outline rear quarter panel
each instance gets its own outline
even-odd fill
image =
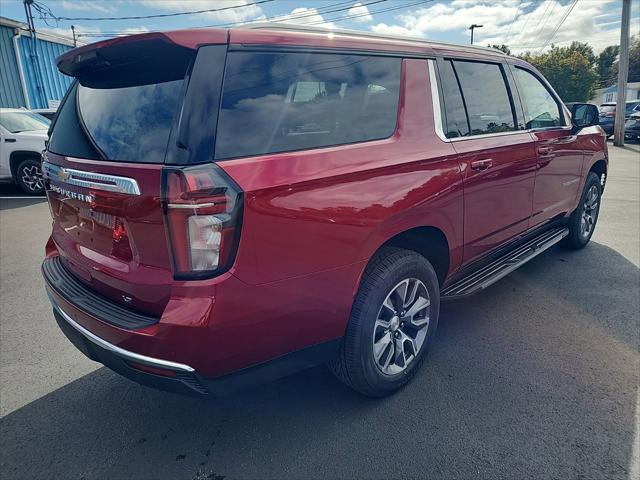
[[[252,284],[262,284],[310,274],[367,260],[387,240],[396,234],[416,226],[435,226],[444,232],[452,252],[451,265],[453,269],[459,264],[462,240],[462,182],[457,158],[450,144],[440,141],[434,133],[432,103],[430,95],[427,61],[419,59],[404,59],[397,130],[392,137],[384,140],[220,162],[221,167],[235,179],[246,193],[243,227],[234,273],[242,281]],[[348,278],[343,286],[350,291],[356,290],[358,278]]]

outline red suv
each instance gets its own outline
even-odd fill
[[[595,105],[574,104],[572,116],[542,76],[529,64],[491,49],[275,25],[231,30],[189,30],[145,34],[105,41],[71,50],[58,59],[58,69],[75,78],[52,128],[43,166],[53,225],[42,270],[59,327],[85,355],[138,382],[180,392],[217,395],[326,362],[342,381],[366,395],[379,396],[398,390],[413,376],[435,335],[441,301],[477,293],[556,243],[581,249],[594,233],[607,167],[607,149]]]

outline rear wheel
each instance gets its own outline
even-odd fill
[[[44,182],[41,167],[41,163],[39,159],[31,158],[22,161],[18,166],[16,170],[16,181],[19,187],[26,193],[30,195],[40,195],[44,193]]]
[[[600,179],[596,173],[590,172],[585,183],[585,186],[578,206],[569,219],[569,235],[562,240],[561,245],[567,248],[574,249],[580,249],[587,245],[593,235],[599,214],[600,204],[602,189]]]
[[[394,248],[385,248],[378,253],[367,268],[355,300],[347,330],[339,356],[330,365],[333,372],[343,382],[360,393],[371,396],[382,396],[392,393],[406,384],[417,370],[433,338],[437,325],[439,310],[439,286],[436,274],[430,263],[422,256],[412,251]]]

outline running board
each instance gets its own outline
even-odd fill
[[[496,259],[484,267],[477,270],[447,286],[441,292],[441,300],[451,300],[468,296],[483,290],[504,277],[544,251],[553,246],[569,234],[568,228],[561,227],[548,230],[540,234]]]

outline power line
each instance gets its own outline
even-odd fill
[[[42,4],[34,2],[34,5],[38,5],[42,10],[37,10],[43,15],[42,19],[46,21],[46,18],[51,18],[57,21],[105,21],[128,20],[148,19],[155,18],[162,18],[207,13],[211,13],[232,10],[267,3],[275,0],[258,0],[247,4],[216,8],[161,14],[132,16],[114,17],[66,17],[54,15],[49,8]]]
[[[353,0],[339,2],[316,9],[312,12],[306,11],[288,15],[275,17],[277,21],[288,21],[301,19],[329,13],[335,13],[350,10],[353,6]],[[119,36],[132,34],[132,31],[117,31],[113,32],[87,32],[80,35],[84,37],[94,37],[98,38],[108,36]],[[256,22],[230,22],[232,23],[217,24],[194,27],[192,28],[224,28],[236,26],[249,25]],[[385,2],[390,0],[373,0],[362,3],[362,7]],[[260,20],[257,22],[262,22],[265,20]],[[350,18],[355,18],[355,15]],[[273,21],[273,18],[269,20]]]
[[[402,9],[410,8],[410,7],[428,3],[435,1],[433,0],[422,0],[417,2],[409,4],[405,4],[400,6],[391,7],[374,11],[369,12],[356,15],[348,15],[329,19],[325,19],[322,21],[311,22],[304,25],[314,25],[321,24],[329,22],[336,22],[348,20],[364,16],[392,11]]]
[[[332,13],[348,10],[353,7],[353,0],[347,0],[322,7],[317,9],[312,13],[305,11],[283,16],[277,20],[281,19],[286,21],[295,20],[316,16],[321,14]],[[119,36],[133,33],[129,31],[115,31],[113,32],[88,32],[81,35],[89,38],[90,37]],[[191,28],[222,28],[231,27],[239,25],[249,25],[256,22],[231,22],[229,23],[208,25],[195,27]],[[382,2],[387,0],[374,0],[364,4],[364,6]],[[263,20],[258,20],[258,22],[265,21]],[[334,8],[336,7],[343,7],[345,8]],[[347,7],[343,6],[348,5]]]
[[[543,33],[546,25],[551,17],[551,14],[555,8],[556,4],[554,0],[547,0],[547,5],[545,10],[541,18],[540,25],[535,34],[532,38],[531,43],[535,44]],[[553,4],[553,8],[549,12],[547,16],[547,12],[551,4]]]
[[[364,16],[398,10],[433,2],[435,0],[421,0],[416,2],[397,6],[389,7],[355,15],[345,15],[332,18],[309,22],[304,24],[309,26],[322,24],[330,22],[338,22],[352,19]],[[283,17],[277,17],[278,22],[284,20],[288,21],[311,17],[323,14],[340,12],[352,9],[352,0],[345,2],[340,2],[326,6],[313,12],[300,12],[304,15],[290,15]],[[108,36],[122,36],[134,33],[130,31],[120,31],[118,32],[89,32],[77,35],[84,37],[94,37],[98,38]],[[221,28],[246,25],[250,25],[252,22],[247,23],[239,22],[211,25],[193,28]],[[362,6],[366,6],[385,2],[389,0],[375,0],[362,3]],[[349,7],[333,8],[345,4],[349,4]]]
[[[571,3],[565,13],[562,17],[551,35],[543,45],[539,48],[538,53],[540,53],[553,39],[564,22],[578,2],[578,0],[573,0],[573,3]]]
[[[504,42],[506,45],[511,31],[516,21],[520,15],[520,7],[522,3],[522,0],[519,0],[518,4],[516,8],[516,13],[510,25],[504,38]]]
[[[321,14],[334,13],[349,10],[353,7],[353,1],[351,0],[346,2],[341,2],[331,5],[316,9],[312,12],[299,12],[299,14],[293,14],[273,17],[266,21],[287,21],[316,16]],[[230,27],[240,25],[245,25],[256,22],[245,23],[241,22],[232,22],[232,23],[208,25],[201,28],[219,28]],[[388,1],[390,0],[373,0],[362,4],[361,6],[367,6]],[[344,5],[348,3],[348,6],[332,10],[330,9],[339,5]],[[262,22],[266,20],[258,20],[258,22]]]

